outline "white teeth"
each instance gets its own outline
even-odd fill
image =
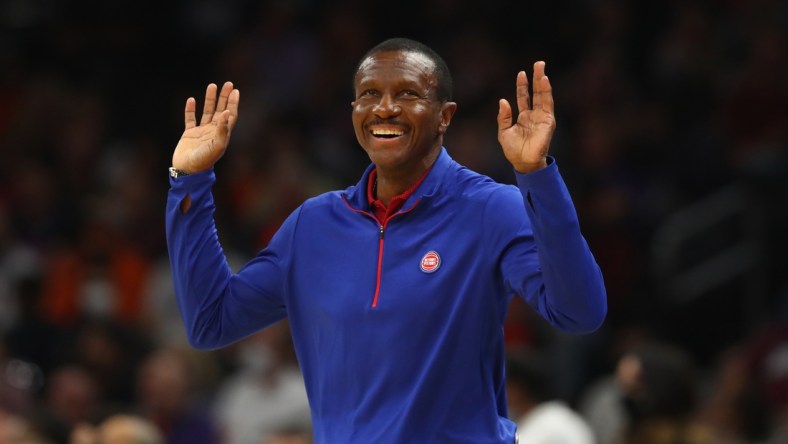
[[[376,129],[371,132],[375,136],[400,136],[404,133],[403,132],[398,130],[382,129]]]

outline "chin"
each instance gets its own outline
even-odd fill
[[[398,151],[393,149],[366,149],[367,154],[370,159],[376,166],[387,167],[394,167],[402,162],[402,157]]]

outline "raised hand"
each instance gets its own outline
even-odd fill
[[[528,78],[524,70],[518,73],[516,81],[516,97],[519,114],[513,123],[512,108],[506,99],[499,99],[498,126],[498,140],[507,159],[519,173],[527,173],[535,171],[545,167],[550,142],[556,126],[552,90],[549,80],[545,74],[545,62],[539,61],[534,64],[533,89],[533,110],[531,106]]]
[[[187,99],[185,107],[185,129],[173,153],[172,166],[188,173],[196,173],[210,169],[221,157],[227,148],[232,130],[237,120],[240,95],[239,90],[234,88],[232,82],[226,82],[222,87],[217,99],[217,85],[212,83],[207,86],[203,111],[199,125],[197,123],[195,114],[196,106],[196,101],[192,96]]]

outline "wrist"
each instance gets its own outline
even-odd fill
[[[531,162],[520,163],[513,165],[515,170],[519,173],[523,174],[527,174],[532,173],[547,167],[548,164],[546,156],[539,161],[531,163]]]
[[[191,173],[182,169],[174,167],[170,167],[169,169],[169,173],[171,177],[176,178],[182,177],[191,174]]]

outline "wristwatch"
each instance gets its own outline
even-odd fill
[[[182,170],[178,169],[174,167],[170,167],[169,170],[170,177],[177,178],[189,175],[190,174]]]

